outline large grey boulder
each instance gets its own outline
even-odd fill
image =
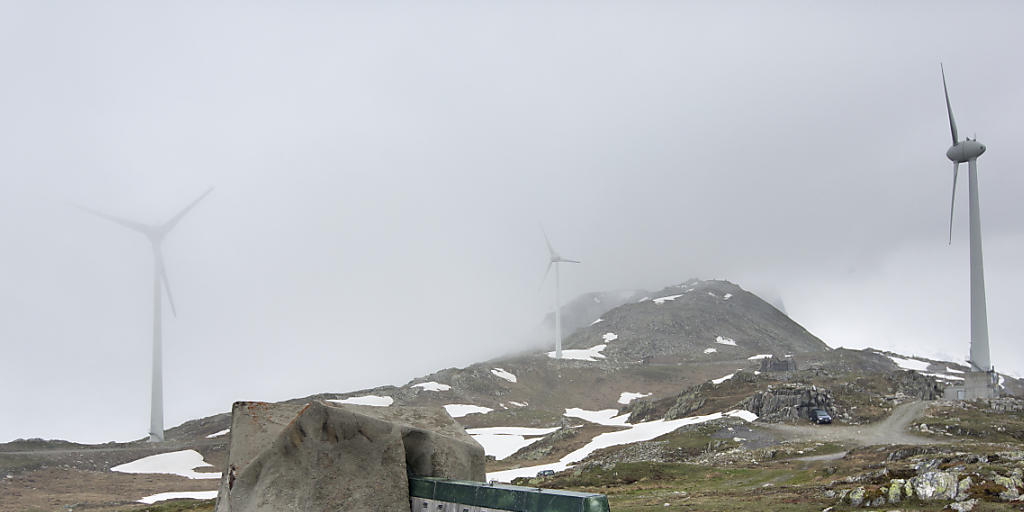
[[[484,450],[442,408],[400,407],[375,407],[314,402],[298,410],[287,424],[267,422],[256,433],[236,439],[233,431],[228,465],[218,498],[216,512],[293,512],[313,510],[378,511],[383,510],[407,510],[409,506],[408,478],[409,474],[484,481]],[[287,416],[296,406],[263,403],[257,412],[266,416],[271,409],[273,417]],[[244,403],[233,408],[233,425],[249,422],[255,407]]]

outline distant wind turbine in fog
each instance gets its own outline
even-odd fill
[[[556,359],[562,359],[562,336],[560,306],[560,278],[559,263],[580,263],[580,261],[562,258],[554,249],[545,232],[542,230],[550,255],[549,264],[545,272],[543,283],[551,269],[553,265],[555,269],[555,350],[555,355]]]
[[[160,442],[164,441],[162,377],[162,290],[166,292],[173,315],[177,316],[162,253],[162,243],[167,234],[178,224],[185,215],[214,189],[210,188],[169,220],[161,224],[151,225],[130,221],[81,206],[83,210],[143,234],[148,238],[152,246],[154,262],[153,317],[153,342],[152,369],[150,442]]]
[[[987,372],[992,370],[989,347],[982,249],[977,168],[977,158],[985,152],[986,147],[975,139],[965,138],[964,142],[958,140],[958,132],[951,107],[943,69],[941,67],[945,97],[953,144],[947,151],[946,155],[953,163],[953,188],[950,218],[950,245],[952,232],[953,212],[959,164],[968,162],[969,200],[971,320],[970,365],[974,371]]]

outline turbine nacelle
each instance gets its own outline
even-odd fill
[[[969,139],[955,144],[948,149],[946,155],[952,162],[959,163],[964,163],[977,158],[985,152],[986,146],[976,140]]]

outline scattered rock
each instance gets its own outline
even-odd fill
[[[960,502],[954,502],[949,505],[950,509],[956,512],[969,512],[973,510],[976,505],[978,501],[977,499],[971,499],[966,501]]]
[[[863,505],[864,500],[866,491],[865,491],[864,487],[859,487],[849,492],[848,496],[850,505],[856,507]]]
[[[951,500],[955,498],[957,494],[957,486],[958,482],[955,474],[939,471],[931,471],[911,478],[909,482],[911,483],[918,498],[924,501],[941,500]]]

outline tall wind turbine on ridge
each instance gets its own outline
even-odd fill
[[[953,212],[959,164],[968,162],[969,200],[970,263],[971,315],[971,325],[970,364],[974,371],[988,372],[992,370],[989,347],[980,219],[977,167],[977,158],[985,152],[986,147],[975,139],[966,138],[962,142],[958,138],[958,133],[950,103],[944,71],[941,67],[945,97],[953,144],[945,154],[953,163],[953,190],[950,219],[950,245],[952,232]]]
[[[555,359],[562,359],[562,336],[560,306],[560,278],[559,263],[580,263],[580,261],[563,258],[553,249],[552,245],[545,232],[542,230],[550,255],[549,264],[545,272],[544,279],[545,280],[553,265],[555,269]]]
[[[178,224],[185,215],[214,189],[210,188],[170,219],[162,224],[150,225],[127,220],[94,210],[82,207],[86,211],[125,227],[143,234],[148,238],[152,246],[154,262],[153,291],[153,328],[151,406],[150,442],[164,442],[162,374],[162,290],[166,292],[172,314],[177,316],[162,253],[162,243],[167,234]]]

